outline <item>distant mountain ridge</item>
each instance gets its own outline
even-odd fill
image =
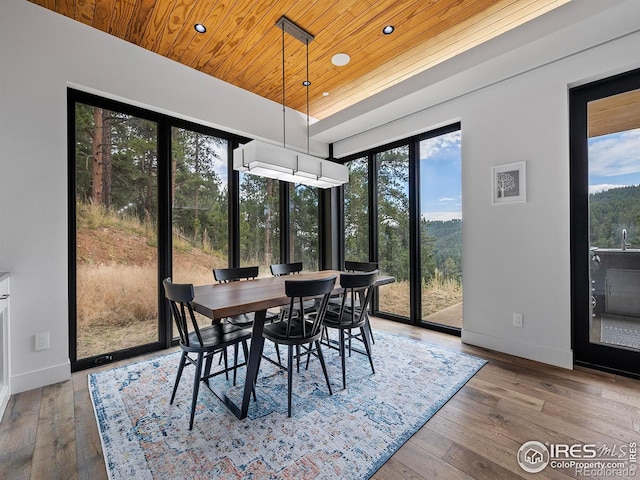
[[[602,248],[620,248],[622,240],[621,236],[623,228],[627,230],[628,240],[634,248],[640,248],[640,186],[626,186],[628,187],[615,188],[589,195],[590,221],[590,245]]]

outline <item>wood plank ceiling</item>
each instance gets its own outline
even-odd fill
[[[588,105],[588,138],[636,129],[640,129],[640,89],[615,95],[589,102]]]
[[[279,103],[283,102],[282,78],[283,74],[282,31],[275,23],[284,15],[316,37],[309,45],[309,114],[318,120],[327,117],[437,64],[556,8],[571,0],[314,0],[28,0],[34,3]],[[303,113],[307,112],[307,88],[301,85],[307,76],[306,45],[285,34],[285,89],[287,106]],[[347,53],[351,58],[350,64],[340,67],[334,66],[330,60],[336,53]],[[203,35],[194,30],[195,23],[205,24],[207,30]],[[392,24],[396,30],[390,35],[383,35],[382,28]]]

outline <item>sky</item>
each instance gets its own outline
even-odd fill
[[[428,220],[441,220],[462,219],[461,174],[461,134],[459,130],[448,134],[422,141],[420,145],[420,169],[421,203],[420,208],[422,217]]]
[[[640,185],[640,128],[622,132],[590,138],[588,142],[589,154],[589,193],[595,193],[613,188],[635,185]]]

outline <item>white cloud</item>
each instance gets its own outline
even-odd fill
[[[640,169],[640,129],[636,129],[623,132],[590,139],[589,144],[589,169],[591,175],[611,176],[635,173],[638,173]]]
[[[441,212],[426,212],[422,213],[422,218],[427,220],[436,221],[447,221],[455,219],[462,219],[462,215],[461,212],[445,212],[439,211]]]
[[[450,202],[458,200],[456,198],[448,197],[443,197],[438,199],[438,202]]]
[[[461,137],[461,131],[457,131],[425,140],[420,142],[420,159],[427,159],[438,155],[440,151],[444,150],[452,146],[460,145]]]

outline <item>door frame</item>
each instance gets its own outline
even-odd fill
[[[634,90],[640,89],[640,69],[628,72],[570,89],[569,93],[570,147],[570,227],[572,346],[574,353],[574,364],[635,378],[640,378],[640,352],[593,343],[589,340],[591,291],[589,265],[589,212],[588,167],[587,105],[591,101]]]
[[[76,138],[75,134],[76,122],[76,103],[81,103],[122,113],[155,122],[157,126],[158,186],[155,194],[158,200],[158,254],[157,263],[158,285],[161,286],[161,279],[167,276],[171,270],[170,259],[170,222],[166,199],[170,189],[162,187],[169,184],[167,179],[169,169],[160,165],[161,160],[167,157],[170,139],[166,132],[166,121],[162,116],[148,110],[70,88],[67,91],[68,161],[68,294],[69,316],[69,355],[72,372],[167,348],[171,345],[171,318],[164,306],[164,296],[161,288],[158,288],[158,298],[157,341],[132,347],[82,358],[77,358],[77,335],[78,331],[77,312],[77,282],[76,201]]]

